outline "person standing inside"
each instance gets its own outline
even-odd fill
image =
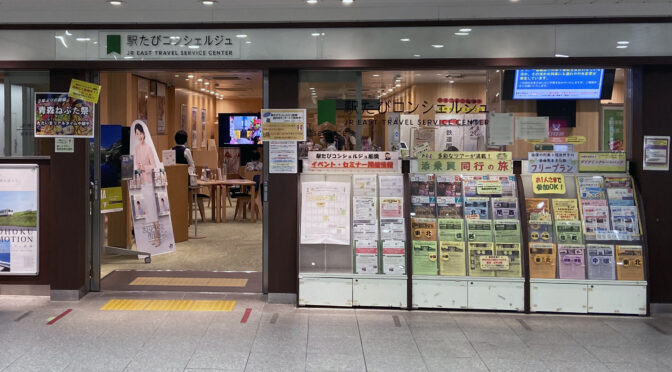
[[[188,164],[188,171],[189,175],[195,175],[195,166],[191,152],[186,146],[188,138],[186,131],[180,130],[175,134],[175,138],[176,146],[172,148],[176,153],[176,164]]]

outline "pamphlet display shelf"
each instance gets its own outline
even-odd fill
[[[412,282],[413,308],[431,308],[454,309],[487,310],[511,311],[524,312],[524,278],[470,277],[466,276],[458,277],[413,275]]]
[[[404,217],[404,176],[397,171],[366,172],[354,170],[350,173],[342,172],[306,172],[301,175],[300,202],[300,216],[299,272],[298,279],[299,283],[298,306],[304,306],[407,308],[409,278],[406,274],[406,225]]]
[[[564,175],[565,192],[556,194],[534,194],[532,184],[532,178],[542,174],[521,174],[525,192],[526,217],[529,221],[528,234],[528,246],[530,281],[530,312],[647,315],[647,283],[644,270],[647,259],[642,227],[643,222],[636,189],[629,174],[610,173],[598,174],[581,173]],[[550,220],[546,229],[543,222],[535,221],[534,214],[546,214],[540,220]],[[564,224],[564,230],[559,229],[559,224]]]

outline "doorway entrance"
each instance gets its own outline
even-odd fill
[[[263,71],[141,71],[101,72],[100,135],[101,188],[102,192],[101,213],[100,289],[105,290],[141,290],[262,293],[262,239],[263,231],[260,184],[263,180],[263,153],[259,115],[263,105]],[[139,192],[138,173],[142,168],[139,152],[133,152],[133,142],[140,138],[142,143],[153,144],[158,164],[155,169],[166,169],[148,180],[154,184],[149,196]],[[137,132],[138,119],[143,125],[144,133]],[[187,149],[174,151],[182,141]],[[138,239],[138,234],[146,234],[150,239]],[[164,242],[173,238],[174,247]],[[154,217],[157,222],[148,223]]]

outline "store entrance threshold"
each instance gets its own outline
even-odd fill
[[[169,291],[192,292],[223,292],[246,293],[262,293],[262,272],[248,271],[195,271],[153,270],[149,271],[137,270],[115,270],[101,280],[101,290],[106,291]]]

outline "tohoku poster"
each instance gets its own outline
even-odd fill
[[[35,137],[72,137],[93,138],[94,134],[94,103],[68,97],[68,93],[35,93],[35,116],[34,129]]]
[[[0,168],[0,275],[38,275],[39,233],[38,228],[39,206],[38,193],[39,169],[37,165],[20,165],[2,164]]]

